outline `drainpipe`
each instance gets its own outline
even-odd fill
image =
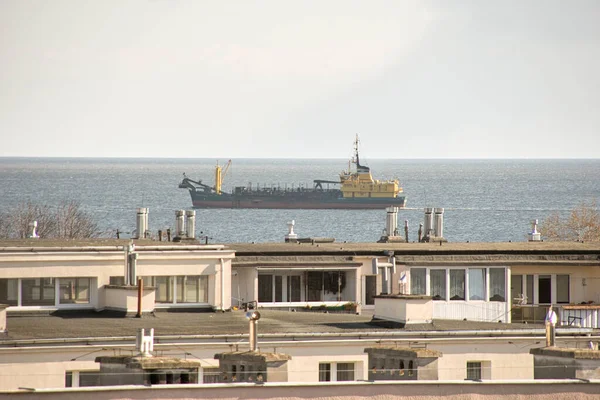
[[[224,259],[220,257],[220,262],[221,270],[220,268],[221,278],[221,291],[220,289],[221,295],[221,311],[225,311],[224,303],[225,297],[224,289],[225,285],[224,265]]]

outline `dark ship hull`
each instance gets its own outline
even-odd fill
[[[324,191],[314,190],[306,190],[297,192],[289,191],[250,191],[230,194],[226,193],[218,194],[190,190],[193,208],[241,208],[264,209],[383,209],[390,206],[405,207],[405,197],[401,196],[394,198],[343,198],[340,190],[328,190]]]

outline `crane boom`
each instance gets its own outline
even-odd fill
[[[229,160],[225,167],[225,169],[223,172],[223,168],[217,164],[215,168],[215,185],[214,189],[217,194],[221,194],[222,190],[222,182],[223,178],[226,174],[227,173],[230,166],[231,166],[232,160]]]

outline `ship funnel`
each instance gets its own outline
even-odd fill
[[[37,229],[38,223],[37,221],[33,221],[28,224],[28,231],[27,238],[39,238],[39,236],[36,231]]]
[[[180,238],[185,237],[186,233],[185,226],[185,211],[183,210],[177,210],[175,211],[176,219],[176,231],[175,236],[179,237]]]
[[[148,208],[138,208],[136,218],[136,231],[134,239],[143,239],[147,237],[148,227]]]
[[[196,211],[194,210],[188,210],[185,212],[186,218],[186,235],[188,239],[195,239],[195,223]]]
[[[535,241],[541,241],[541,233],[539,233],[537,229],[538,221],[537,219],[531,221],[532,228],[530,233],[528,233],[528,241],[532,242]]]

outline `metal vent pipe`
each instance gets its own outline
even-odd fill
[[[187,238],[191,239],[195,239],[195,223],[196,211],[194,210],[188,210],[185,212],[186,218],[186,234]]]
[[[185,211],[183,210],[176,210],[175,215],[176,213],[176,231],[175,235],[179,237],[183,237],[186,235],[185,224]]]
[[[444,208],[435,208],[434,211],[435,232],[434,233],[435,237],[442,238],[443,236],[443,218]]]

